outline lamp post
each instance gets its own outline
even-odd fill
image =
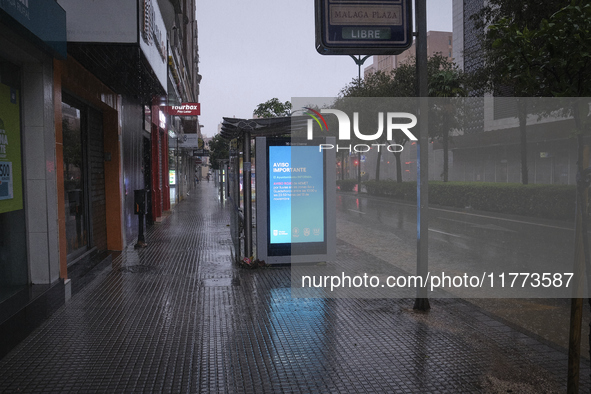
[[[199,142],[202,142],[202,128],[205,126],[201,124],[199,124],[198,129],[198,149],[204,149],[204,145]],[[198,164],[198,176],[200,181],[203,179],[202,162]]]
[[[367,55],[362,58],[361,55],[358,55],[357,59],[354,55],[350,55],[350,56],[355,62],[358,66],[358,79],[361,80],[361,68],[364,63],[370,56],[371,55]]]
[[[416,39],[417,95],[419,101],[420,129],[417,157],[417,268],[417,274],[426,280],[428,273],[428,128],[428,107],[425,99],[428,97],[427,68],[426,15],[426,0],[415,0],[417,41]],[[418,287],[415,302],[413,309],[421,311],[429,311],[430,305],[426,288]]]

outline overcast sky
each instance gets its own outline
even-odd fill
[[[283,102],[295,97],[333,97],[358,75],[358,67],[349,56],[322,56],[315,51],[314,1],[260,0],[243,1],[231,0],[209,1],[197,1],[197,17],[199,32],[200,73],[202,77],[199,100],[201,108],[200,124],[204,125],[203,135],[214,136],[223,117],[252,118],[252,113],[258,104],[275,97]],[[428,30],[452,31],[452,0],[427,0]],[[364,68],[372,63],[371,58],[366,61]]]

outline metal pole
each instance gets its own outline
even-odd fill
[[[575,273],[573,287],[573,297],[571,301],[571,311],[569,331],[569,345],[568,362],[567,385],[567,394],[573,394],[579,393],[581,344],[583,304],[585,269],[585,247],[583,225],[583,221],[587,215],[587,202],[588,194],[587,190],[581,193],[579,184],[577,187],[577,202],[575,226],[575,259],[573,272]],[[583,145],[582,137],[579,134],[579,157],[582,157],[582,163],[578,163],[578,175],[582,174],[582,170],[589,167],[589,148]]]
[[[218,179],[219,192],[220,200],[223,204],[224,200],[224,172],[224,164],[223,160],[219,160]]]
[[[358,186],[357,194],[361,194],[361,154],[359,151],[357,154],[357,188]]]
[[[427,47],[426,8],[426,0],[415,0],[415,14],[417,38],[416,43],[416,58],[417,94],[419,102],[419,143],[417,149],[417,274],[425,280],[428,273],[428,161],[428,109],[427,102],[428,92],[427,69]],[[427,288],[418,286],[417,290],[414,310],[426,311],[430,309],[429,300],[427,296]]]
[[[176,164],[175,167],[175,202],[177,205],[180,201],[179,193],[180,183],[180,176],[179,174],[180,164],[179,160],[180,156],[178,142],[178,136],[177,134],[176,141],[176,150],[175,155],[176,153],[175,160]]]
[[[358,75],[359,81],[361,78],[361,68],[364,63],[371,55],[367,55],[362,58],[361,59],[361,55],[358,55],[357,59],[354,55],[349,55],[355,62],[358,66]]]
[[[244,213],[245,248],[245,257],[251,258],[252,254],[252,205],[251,182],[251,136],[250,131],[246,131],[244,139],[244,152],[243,173]]]
[[[144,214],[145,213],[141,212],[138,215],[138,225],[139,223],[138,238],[137,245],[144,246],[146,246],[144,232]]]
[[[358,64],[358,78],[360,81],[361,77],[361,71],[362,63],[359,63]],[[358,58],[359,62],[361,61],[361,55],[358,55]]]

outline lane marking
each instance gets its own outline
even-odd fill
[[[456,223],[460,223],[465,225],[469,225],[470,227],[484,229],[501,231],[510,232],[516,233],[517,231],[502,227],[497,225],[491,224],[480,224],[459,220],[441,217],[437,217],[436,219],[454,222]]]
[[[573,231],[573,229],[569,228],[551,225],[536,223],[518,220],[505,218],[495,217],[484,215],[470,213],[464,212],[460,212],[451,210],[447,210],[439,208],[428,208],[437,211],[447,212],[466,215],[470,216],[486,218],[497,220],[499,220],[516,223],[532,225],[550,228],[565,230]]]
[[[565,227],[551,225],[512,219],[497,217],[464,212],[444,209],[438,208],[429,207],[429,210],[439,211],[472,216],[504,221],[517,223],[544,227],[557,229],[570,231],[574,231],[574,229]],[[373,196],[362,196],[368,199],[373,199],[382,202],[392,202],[390,203],[416,208],[416,204],[410,204],[402,202],[394,201],[388,201],[382,198]]]
[[[452,218],[437,217],[437,219],[443,220],[460,223],[462,224],[471,225],[472,223],[464,220],[450,219]]]
[[[348,209],[348,210],[353,212],[362,214],[366,214],[367,213],[363,212],[351,209]]]
[[[461,238],[463,237],[460,235],[459,235],[448,233],[441,231],[429,228],[429,232],[430,231],[434,232],[451,236]]]

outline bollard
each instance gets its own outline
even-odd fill
[[[142,248],[147,246],[144,236],[144,217],[146,209],[146,192],[143,188],[139,190],[134,190],[134,212],[138,217],[138,240],[134,247],[137,248]]]

